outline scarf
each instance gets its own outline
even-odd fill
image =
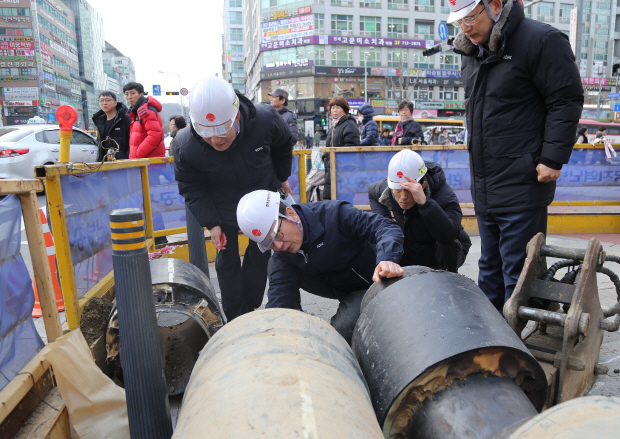
[[[398,122],[395,128],[391,143],[392,145],[396,145],[398,140],[398,138],[402,137],[404,133],[404,129],[403,127],[405,123],[413,120],[413,116],[404,119]]]

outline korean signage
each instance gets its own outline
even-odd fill
[[[263,67],[262,71],[277,69],[295,67],[313,66],[314,61],[307,58],[302,59],[298,59],[285,61],[278,61],[273,63],[269,63],[264,66]]]
[[[411,76],[409,79],[409,85],[439,86],[456,87],[460,87],[464,86],[462,78],[426,77],[426,71],[424,71],[424,74],[417,77]]]
[[[573,54],[575,54],[576,48],[576,36],[577,32],[578,12],[578,8],[576,7],[571,9],[570,16],[570,24],[569,39]]]
[[[0,18],[10,24],[25,23],[30,23],[31,16],[0,16]]]
[[[418,109],[444,109],[444,102],[436,101],[432,101],[422,102],[416,101],[414,106]]]
[[[32,41],[32,39],[31,37],[21,36],[0,36],[0,41]]]
[[[365,104],[365,102],[363,99],[361,100],[348,99],[347,101],[351,109],[352,108],[358,108]]]
[[[35,51],[33,50],[27,50],[23,49],[13,50],[14,49],[8,50],[4,50],[0,49],[0,57],[9,56],[29,56],[34,57],[35,55]]]
[[[262,24],[262,38],[263,42],[267,42],[277,40],[303,37],[306,36],[311,36],[313,33],[313,15],[311,14],[284,19]]]
[[[34,50],[34,43],[32,42],[7,41],[6,41],[0,41],[0,50],[12,50],[21,49],[30,50]]]
[[[38,105],[38,101],[36,100],[29,100],[27,101],[0,101],[0,105],[7,107],[12,106],[34,106]]]
[[[438,41],[414,40],[379,38],[358,37],[332,36],[323,35],[319,36],[314,36],[309,37],[286,39],[277,41],[260,43],[260,51],[273,50],[281,48],[313,44],[350,45],[359,46],[390,47],[419,48],[422,49],[439,42]]]
[[[313,74],[314,67],[310,66],[305,67],[300,67],[292,68],[280,69],[265,71],[261,72],[260,76],[262,80],[269,79],[273,79],[291,77],[295,77],[309,75]]]
[[[0,61],[0,68],[27,67],[34,67],[34,61]]]
[[[297,8],[292,8],[287,10],[283,10],[277,11],[271,13],[265,14],[261,17],[261,21],[264,22],[272,21],[307,14],[311,14],[312,10],[311,6],[307,6],[303,7]]]
[[[584,85],[600,85],[615,86],[617,81],[616,82],[616,78],[610,78],[588,77],[583,77],[581,78],[583,86]]]
[[[11,101],[18,100],[34,100],[38,99],[38,91],[37,87],[4,87],[3,90],[4,98]]]
[[[0,81],[22,81],[37,80],[37,76],[0,76]]]
[[[463,101],[445,101],[445,109],[450,110],[461,110],[465,109],[465,102]]]

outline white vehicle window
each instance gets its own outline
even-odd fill
[[[71,144],[81,144],[96,145],[96,142],[89,136],[85,134],[78,131],[73,131],[72,137],[71,140]]]
[[[59,130],[47,130],[49,131],[45,131],[46,143],[53,144],[60,144],[60,141]]]
[[[35,137],[36,141],[43,143],[46,143],[46,140],[45,135],[43,131],[42,131],[35,133]]]

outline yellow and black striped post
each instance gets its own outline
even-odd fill
[[[144,213],[139,209],[119,209],[110,212],[110,220],[113,254],[113,264],[120,339],[122,344],[121,358],[126,394],[131,439],[169,439],[172,435],[172,429],[163,364],[161,345],[158,330],[146,242]]]

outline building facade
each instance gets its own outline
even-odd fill
[[[85,125],[88,129],[92,123],[91,118],[100,108],[98,102],[98,94],[108,88],[108,77],[103,68],[103,53],[105,49],[105,42],[102,18],[86,0],[64,0],[64,3],[75,13],[77,44],[80,55],[79,60],[79,76],[81,83],[82,103]]]
[[[223,39],[222,71],[223,77],[232,84],[233,88],[245,93],[245,82],[244,57],[243,24],[244,20],[243,13],[242,0],[224,0],[223,26],[224,30]],[[251,3],[251,1],[243,0],[246,2]]]
[[[439,23],[446,20],[449,12],[447,0],[322,0],[291,2],[287,0],[263,0],[244,3],[244,18],[247,94],[255,102],[267,101],[268,93],[277,88],[285,88],[291,96],[290,106],[303,119],[312,119],[317,129],[322,130],[328,101],[334,96],[346,96],[354,109],[367,101],[373,105],[378,114],[394,114],[397,110],[398,102],[404,99],[414,101],[417,116],[460,116],[464,114],[463,107],[464,92],[460,78],[460,57],[452,53],[443,53],[430,57],[424,57],[421,51],[441,42],[436,31]],[[448,27],[448,36],[456,35],[456,28]]]
[[[122,90],[123,86],[128,82],[132,82],[136,80],[135,73],[135,69],[131,58],[125,56],[117,49],[113,45],[106,41],[105,44],[105,50],[102,55],[103,57],[103,68],[108,77],[108,86],[107,88],[117,94],[117,100],[126,104]]]

